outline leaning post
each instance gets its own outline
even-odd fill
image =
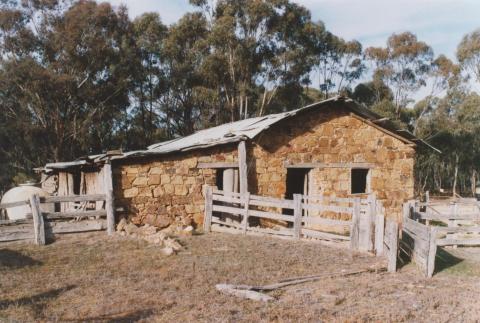
[[[44,220],[41,212],[40,205],[40,199],[38,194],[35,194],[30,197],[30,204],[32,213],[33,221],[34,239],[34,243],[38,245],[46,245],[45,231]]]
[[[244,194],[248,192],[248,173],[247,164],[246,149],[246,145],[245,141],[240,141],[238,145],[238,156],[239,170],[240,190],[240,194]]]

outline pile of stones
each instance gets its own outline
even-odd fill
[[[184,247],[172,236],[177,235],[182,235],[187,236],[193,234],[193,226],[188,226],[184,228],[167,228],[159,231],[156,227],[148,224],[138,226],[133,223],[129,222],[125,219],[121,219],[116,228],[118,235],[140,239],[144,240],[152,244],[160,246],[162,253],[169,256],[179,252]]]

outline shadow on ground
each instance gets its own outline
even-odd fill
[[[10,306],[31,306],[32,309],[35,315],[35,317],[39,318],[42,316],[43,310],[49,301],[58,297],[63,293],[73,289],[77,286],[73,285],[69,285],[62,288],[52,289],[48,291],[31,296],[23,297],[18,299],[10,300],[0,300],[0,310],[4,310]]]
[[[0,270],[4,268],[13,269],[18,269],[31,266],[42,265],[42,262],[34,259],[19,252],[7,249],[0,249]]]
[[[89,317],[76,320],[67,320],[73,322],[93,322],[116,323],[123,323],[136,322],[141,320],[146,319],[154,314],[154,311],[151,309],[147,309],[145,310],[141,310],[125,312],[114,314],[103,315],[94,317]]]

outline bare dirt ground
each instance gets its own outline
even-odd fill
[[[469,257],[473,249],[452,251],[453,255],[441,252],[438,261],[439,272],[430,280],[424,279],[413,265],[404,266],[398,273],[366,273],[345,277],[340,277],[283,288],[270,293],[277,300],[267,303],[241,299],[219,293],[215,288],[216,283],[250,284],[265,284],[292,277],[366,268],[378,262],[378,258],[309,242],[294,242],[271,238],[247,237],[223,234],[211,234],[182,238],[185,249],[175,256],[163,256],[158,247],[143,242],[120,237],[108,238],[102,233],[65,236],[50,245],[39,247],[23,243],[4,244],[0,246],[0,321],[130,322],[143,321],[192,321],[227,322],[250,321],[301,322],[314,321],[394,321],[443,322],[474,321],[480,319],[480,257]],[[462,261],[454,255],[476,259]]]

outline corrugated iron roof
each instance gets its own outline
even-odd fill
[[[440,153],[440,151],[422,140],[417,138],[412,134],[406,130],[397,128],[391,121],[385,119],[366,108],[345,97],[337,96],[330,99],[322,101],[291,111],[259,117],[250,118],[198,131],[191,135],[151,145],[145,150],[130,151],[119,155],[110,156],[106,154],[94,155],[83,158],[76,161],[60,163],[50,163],[45,166],[46,169],[63,169],[71,167],[103,162],[109,158],[113,160],[153,155],[160,155],[210,147],[245,140],[251,140],[261,133],[280,121],[311,109],[325,107],[329,106],[333,102],[343,103],[343,106],[361,117],[374,123],[379,127],[384,129],[399,137],[407,142],[424,144]]]

